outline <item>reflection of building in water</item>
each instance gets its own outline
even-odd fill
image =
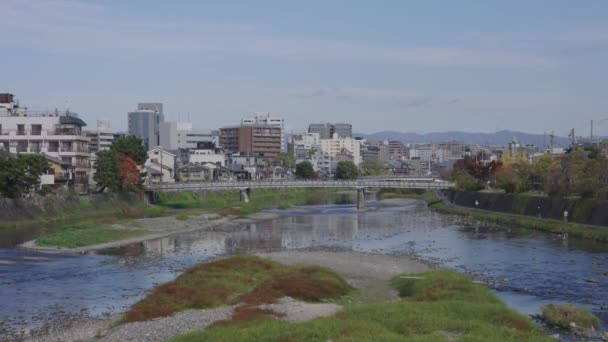
[[[274,250],[281,249],[281,221],[271,220],[248,225],[247,230],[232,233],[225,239],[225,246],[226,250],[233,253],[254,251],[255,250]]]
[[[146,255],[153,256],[162,256],[164,257],[174,255],[179,252],[181,254],[188,252],[204,252],[207,254],[221,254],[225,253],[225,248],[224,248],[226,237],[225,235],[215,232],[203,232],[196,232],[175,236],[177,237],[169,237],[143,242],[144,251]]]
[[[357,235],[359,228],[359,215],[349,215],[340,216],[328,215],[298,216],[285,218],[280,221],[285,227],[282,237],[282,245],[287,248],[302,248],[333,245],[351,248],[353,237]]]

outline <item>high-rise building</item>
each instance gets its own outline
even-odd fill
[[[159,131],[159,143],[162,147],[170,150],[183,149],[197,149],[199,144],[210,142],[217,146],[219,145],[219,132],[216,130],[194,130],[191,123],[164,122],[160,124]]]
[[[97,120],[97,129],[93,131],[87,131],[86,136],[90,138],[89,149],[93,156],[99,151],[109,150],[114,140],[114,134],[110,127],[110,124],[108,120]]]
[[[309,125],[308,133],[318,133],[321,140],[322,139],[332,139],[335,133],[341,138],[352,138],[352,125],[347,123],[314,123]]]
[[[76,115],[78,114],[68,111],[61,113],[56,110],[51,112],[43,111],[31,111],[24,107],[19,107],[12,94],[0,94],[0,150],[18,154],[29,154],[33,153],[44,154],[65,163],[69,163],[72,170],[69,176],[73,184],[87,184],[90,164],[89,138],[83,135],[82,128],[87,124]]]
[[[220,130],[220,144],[226,150],[233,153],[240,153],[248,155],[259,155],[271,159],[276,157],[281,151],[282,129],[277,126],[252,124],[222,127]]]
[[[281,128],[281,151],[286,151],[285,125],[285,119],[275,116],[269,112],[255,112],[252,116],[243,118],[241,121],[241,126],[254,125],[265,125],[277,127]]]
[[[159,145],[159,131],[160,125],[164,120],[163,107],[162,103],[139,103],[136,111],[128,113],[128,130],[130,135],[134,135],[142,139],[144,146],[147,151]]]

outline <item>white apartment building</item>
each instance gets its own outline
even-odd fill
[[[197,149],[200,142],[201,143],[205,143],[212,142],[215,146],[219,146],[219,131],[215,130],[194,130],[191,123],[167,122],[162,122],[159,127],[159,140],[160,144],[163,148],[171,150],[184,149]]]
[[[189,158],[188,156],[189,163],[199,164],[206,163],[218,164],[221,166],[226,166],[226,155],[217,150],[203,149],[196,149],[194,150],[189,150]]]
[[[335,133],[331,139],[320,139],[320,145],[322,152],[327,154],[333,158],[337,155],[346,152],[353,156],[353,163],[358,166],[361,162],[360,145],[360,141],[355,139],[349,138],[341,138]]]
[[[320,140],[319,133],[302,133],[300,134],[294,134],[291,138],[291,144],[293,147],[293,152],[296,159],[306,159],[312,152],[316,150],[320,150]]]
[[[285,119],[275,116],[269,112],[255,112],[252,116],[248,117],[242,118],[241,125],[268,125],[282,128],[281,129],[281,151],[284,152],[286,151],[285,125]]]
[[[75,114],[68,111],[64,113],[31,111],[20,107],[14,102],[12,94],[0,94],[0,149],[14,153],[42,153],[68,163],[74,168],[73,184],[87,184],[90,164],[89,138],[83,135],[82,128],[87,124]]]

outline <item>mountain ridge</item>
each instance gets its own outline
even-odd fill
[[[423,133],[425,134],[401,132],[387,130],[369,134],[361,133],[354,133],[353,136],[360,137],[370,140],[396,140],[406,144],[411,143],[425,143],[432,142],[436,143],[454,141],[471,144],[488,145],[506,145],[515,138],[522,144],[529,144],[537,146],[541,148],[550,143],[549,135],[529,133],[519,131],[503,130],[491,133],[471,132],[454,131]],[[554,146],[568,147],[569,143],[568,138],[555,136],[554,139]]]

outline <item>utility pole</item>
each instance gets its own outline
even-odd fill
[[[593,141],[593,126],[594,122],[592,119],[590,122],[590,140]]]
[[[554,138],[555,136],[553,130],[550,135],[550,143],[549,148],[552,152],[554,143]]]

